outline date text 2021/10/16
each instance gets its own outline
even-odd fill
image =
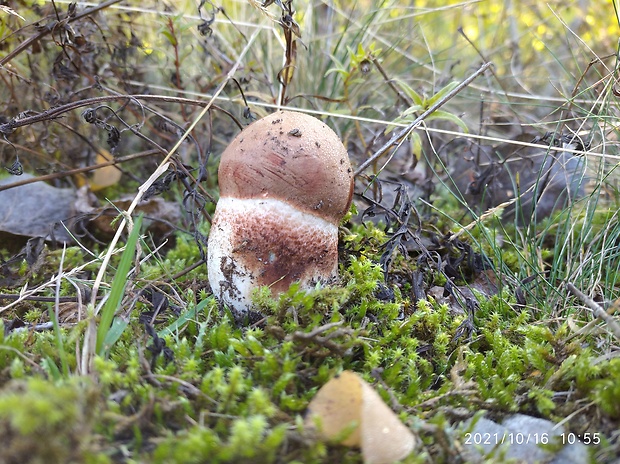
[[[519,432],[499,433],[468,433],[465,434],[465,445],[495,445],[507,443],[511,445],[530,444],[537,444],[560,443],[563,445],[581,442],[587,445],[592,444],[599,444],[601,440],[599,433],[586,433],[579,435],[572,433],[561,433],[556,435],[547,433],[523,433]]]

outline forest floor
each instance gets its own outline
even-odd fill
[[[390,440],[376,440],[371,424],[386,419],[414,449],[397,458],[407,463],[504,462],[614,462],[620,454],[619,242],[617,39],[620,29],[614,2],[601,7],[580,2],[368,2],[296,1],[142,2],[105,1],[96,6],[85,2],[9,0],[0,3],[0,159],[4,173],[0,180],[0,463],[84,462],[169,463],[391,463]],[[281,108],[310,113],[333,129],[347,148],[356,177],[352,208],[339,226],[339,279],[334,285],[305,290],[296,285],[278,296],[264,286],[255,293],[252,316],[240,321],[212,295],[205,264],[210,226],[219,195],[217,169],[222,151],[246,125]],[[355,422],[327,441],[309,417],[307,407],[328,382],[338,392],[329,403],[362,405]]]

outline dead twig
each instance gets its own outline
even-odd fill
[[[67,24],[71,23],[89,16],[114,4],[121,2],[123,0],[108,0],[108,1],[93,7],[73,16],[69,16],[61,20],[54,21],[47,25],[37,34],[26,40],[0,60],[0,67],[11,61],[14,57],[18,55],[28,48],[33,44],[37,42],[47,35],[53,32],[60,23],[66,21]]]
[[[314,343],[322,347],[326,348],[330,351],[339,355],[343,355],[345,352],[344,347],[332,340],[333,338],[337,338],[343,336],[351,336],[353,333],[353,329],[346,327],[337,329],[323,336],[320,335],[331,329],[342,325],[344,321],[339,321],[326,324],[306,333],[306,332],[297,331],[285,337],[285,341],[295,341],[307,345]]]
[[[17,128],[45,121],[56,119],[65,113],[82,107],[98,105],[104,103],[124,99],[137,101],[141,100],[194,105],[200,107],[207,107],[216,109],[232,116],[229,112],[212,103],[195,99],[158,95],[128,95],[118,94],[90,98],[68,103],[63,105],[51,108],[31,116],[24,116],[20,115],[6,123],[0,125],[0,134],[7,135],[11,134]],[[233,117],[234,121],[240,129],[244,127]]]
[[[69,170],[20,180],[9,184],[0,185],[0,191],[6,190],[33,183],[52,180],[67,177],[78,174],[97,170],[105,167],[119,164],[136,159],[151,156],[161,152],[158,150],[151,150],[115,158],[111,160],[102,163]]]
[[[595,317],[602,320],[606,323],[610,330],[617,339],[620,340],[620,326],[616,320],[609,314],[597,303],[574,286],[572,283],[568,282],[566,286],[570,293],[571,293],[582,301],[585,305],[591,309]]]

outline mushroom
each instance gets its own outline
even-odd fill
[[[261,286],[269,286],[273,295],[286,291],[292,283],[299,282],[301,288],[310,289],[318,282],[329,283],[337,278],[338,256],[337,247],[339,223],[350,208],[353,190],[353,176],[348,154],[340,139],[326,124],[311,116],[289,111],[278,111],[249,125],[229,145],[222,154],[218,174],[220,197],[213,219],[208,241],[208,277],[213,293],[220,302],[230,307],[235,316],[242,316],[250,310],[253,290]]]

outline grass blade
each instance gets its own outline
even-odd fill
[[[122,254],[119,266],[113,281],[110,295],[103,308],[101,313],[101,317],[98,328],[97,333],[96,351],[98,355],[102,356],[108,347],[104,342],[111,327],[115,314],[118,309],[126,288],[127,278],[133,263],[137,242],[139,238],[142,219],[142,214],[135,221],[131,232],[128,238],[125,249]]]

